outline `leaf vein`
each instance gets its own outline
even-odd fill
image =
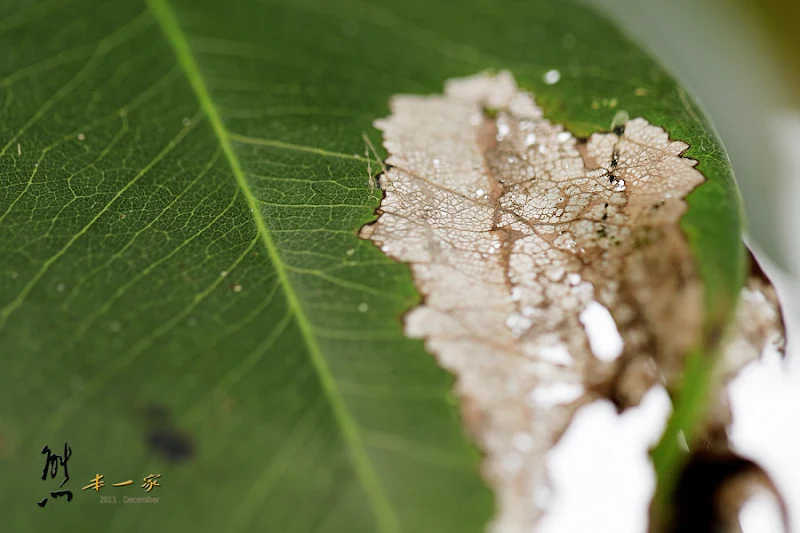
[[[279,280],[284,289],[286,299],[306,344],[312,364],[316,370],[323,389],[329,401],[348,447],[355,471],[363,486],[369,503],[375,515],[378,528],[382,533],[396,533],[400,531],[399,523],[369,456],[358,427],[337,386],[312,330],[311,324],[304,313],[285,266],[255,197],[248,183],[238,158],[234,152],[232,142],[238,138],[228,132],[214,103],[189,46],[187,39],[166,0],[148,0],[148,4],[184,71],[201,106],[205,112],[231,168],[232,173],[248,203],[263,244],[273,264]],[[321,155],[342,155],[306,147],[300,148]],[[273,145],[297,149],[294,145],[285,145],[272,140]]]

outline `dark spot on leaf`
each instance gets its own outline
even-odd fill
[[[172,429],[164,428],[151,430],[148,435],[148,444],[150,448],[154,453],[158,454],[171,461],[177,462],[191,458],[193,454],[193,444],[189,436]]]
[[[166,406],[159,404],[150,404],[145,409],[146,435],[147,445],[152,452],[174,462],[185,460],[191,458],[194,452],[194,445],[189,435],[175,428],[171,413]]]

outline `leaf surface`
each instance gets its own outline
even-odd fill
[[[161,528],[201,531],[481,531],[493,513],[491,496],[478,475],[479,456],[463,434],[459,411],[450,398],[452,380],[418,342],[404,337],[400,317],[418,298],[407,269],[356,236],[380,202],[368,179],[380,166],[365,150],[363,131],[379,146],[372,120],[387,115],[389,98],[396,93],[439,93],[445,79],[489,69],[511,69],[522,87],[534,91],[548,118],[561,122],[579,136],[608,129],[618,109],[648,119],[687,143],[707,181],[692,194],[683,223],[703,278],[709,328],[721,327],[730,315],[743,277],[738,200],[725,154],[696,109],[668,75],[596,13],[568,2],[271,2],[121,1],[103,4],[78,0],[34,3],[9,0],[0,5],[0,39],[7,53],[0,67],[0,354],[4,364],[0,379],[0,508],[9,531],[83,531],[90,526],[121,533],[156,524]],[[58,487],[63,477],[41,479],[45,444],[57,451],[66,440],[72,448],[67,487],[75,493],[72,502],[51,498],[43,510],[33,505]],[[97,504],[101,496],[122,497],[159,496],[158,505]],[[141,479],[161,472],[161,485],[145,495]],[[105,488],[82,490],[97,473],[105,476]],[[544,75],[556,68],[561,80],[550,86]],[[133,486],[111,487],[132,478]]]

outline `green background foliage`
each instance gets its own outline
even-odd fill
[[[553,118],[580,135],[608,129],[617,110],[645,117],[687,143],[709,181],[692,194],[684,224],[706,279],[710,321],[727,319],[742,275],[738,200],[726,156],[693,105],[667,74],[597,14],[569,1],[420,1],[394,2],[119,0],[112,2],[3,0],[0,6],[0,282],[0,506],[4,530],[17,532],[158,529],[191,531],[480,532],[493,512],[492,496],[478,475],[479,455],[464,436],[450,378],[418,342],[402,336],[402,314],[418,300],[407,269],[357,237],[357,229],[373,219],[380,195],[368,187],[368,172],[379,168],[366,158],[362,131],[382,150],[371,121],[388,114],[388,99],[396,93],[438,93],[447,78],[508,67]],[[69,471],[73,502],[51,499],[43,510],[35,505],[64,478],[41,480],[45,443],[58,453],[66,439],[72,448]],[[161,473],[158,505],[99,504],[100,496],[145,496],[140,480],[150,473]],[[98,473],[106,476],[102,491],[80,490]],[[559,84],[544,85],[543,74],[553,68],[562,72]],[[110,487],[131,478],[133,486]]]

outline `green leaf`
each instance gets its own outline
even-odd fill
[[[738,199],[727,157],[707,123],[672,78],[598,14],[572,2],[382,2],[125,0],[102,4],[83,0],[5,1],[0,4],[0,40],[6,53],[0,67],[0,354],[3,364],[0,376],[0,506],[7,531],[137,531],[149,526],[166,530],[342,532],[483,531],[494,510],[492,496],[479,477],[479,455],[463,433],[460,413],[451,398],[452,379],[417,342],[402,335],[402,316],[418,299],[406,267],[392,262],[356,232],[373,217],[380,195],[368,185],[380,166],[365,151],[364,132],[380,147],[372,120],[388,114],[388,99],[396,93],[439,93],[446,78],[507,67],[553,119],[581,135],[608,129],[618,109],[645,118],[686,142],[708,180],[689,197],[691,209],[682,221],[705,281],[709,340],[727,323],[744,275]],[[73,451],[68,463],[72,501],[50,498],[44,509],[33,505],[61,484],[63,470],[42,482],[45,443],[57,454],[66,440]],[[159,504],[98,504],[100,497],[159,497]],[[160,485],[147,494],[140,486],[148,474],[161,473]],[[546,85],[543,74],[553,68],[562,72],[559,83]],[[98,474],[105,476],[102,490],[81,490]],[[132,486],[111,487],[132,478]]]

